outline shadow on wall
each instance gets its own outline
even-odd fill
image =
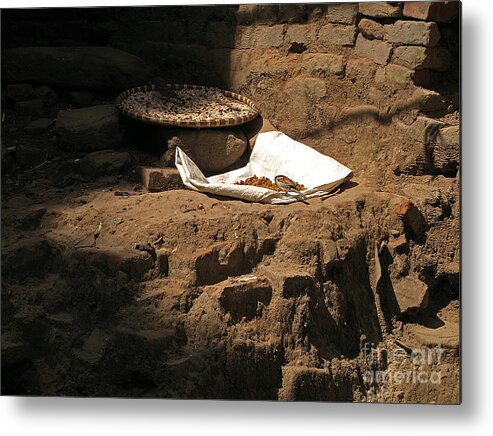
[[[228,87],[230,64],[230,50],[233,46],[236,25],[235,12],[238,6],[166,6],[162,7],[131,7],[10,9],[2,11],[2,49],[21,47],[62,47],[103,46],[116,48],[135,54],[154,67],[156,75],[169,82]]]

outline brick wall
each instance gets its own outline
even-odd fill
[[[170,82],[203,84],[230,88],[251,97],[275,127],[353,166],[364,169],[367,162],[378,157],[398,169],[392,171],[418,173],[425,167],[417,156],[423,148],[423,126],[455,112],[459,102],[459,23],[457,2],[374,2],[366,3],[290,4],[255,5],[14,10],[2,12],[2,47],[30,45],[108,45],[134,53],[156,67],[156,74]],[[402,163],[401,150],[389,150],[389,137],[403,148],[416,148],[416,153],[405,151],[411,160]]]

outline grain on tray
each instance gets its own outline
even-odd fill
[[[256,175],[240,181],[235,184],[240,185],[248,185],[260,187],[269,189],[274,191],[281,192],[285,191],[282,189],[269,179],[265,177],[258,177]],[[296,183],[296,187],[300,192],[306,189],[304,186],[295,182]]]
[[[255,111],[247,104],[227,97],[220,90],[213,88],[196,89],[192,88],[177,89],[168,89],[149,91],[138,91],[131,94],[122,102],[122,109],[128,112],[149,116],[162,121],[208,121],[249,116]]]

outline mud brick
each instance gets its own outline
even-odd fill
[[[446,1],[444,2],[404,2],[403,15],[407,17],[425,20],[429,20],[447,23],[453,21],[458,14],[459,6],[459,2],[455,1],[450,2]]]
[[[406,85],[412,83],[414,71],[402,66],[392,64],[388,64],[387,66],[380,68],[377,72],[375,76],[375,81],[379,83],[383,83],[388,81],[399,84]]]
[[[445,48],[437,47],[409,46],[399,46],[394,49],[394,53],[391,62],[405,66],[412,69],[419,69],[424,68],[442,71],[447,70],[450,60],[450,53]]]
[[[395,5],[385,2],[363,2],[359,4],[359,11],[362,15],[379,18],[400,17],[402,14],[402,10],[400,5]]]
[[[383,39],[384,33],[384,29],[383,25],[375,21],[366,18],[362,18],[358,24],[358,28],[362,35],[366,38],[371,40],[374,39]]]
[[[256,47],[261,48],[278,48],[283,45],[284,37],[284,25],[275,25],[273,26],[259,26],[256,31],[255,39],[255,43]]]
[[[426,230],[426,224],[425,220],[423,216],[419,210],[411,200],[404,199],[394,207],[394,211],[411,230],[417,238],[422,238]]]
[[[159,192],[180,189],[185,189],[181,179],[181,178],[177,169],[173,168],[164,168],[140,167],[138,171],[140,182],[143,186],[151,192]]]
[[[279,22],[284,23],[284,22],[289,23],[297,23],[306,21],[306,5],[299,3],[289,4],[278,4],[278,14]]]
[[[358,37],[356,42],[355,53],[360,56],[370,58],[376,63],[381,65],[385,65],[389,60],[392,54],[392,46],[386,42],[382,41],[366,39],[361,33]]]
[[[377,64],[369,59],[363,58],[358,58],[354,59],[350,59],[347,64],[346,69],[346,75],[349,79],[354,80],[363,80],[372,81],[375,75],[377,68]]]
[[[337,4],[329,3],[327,6],[326,18],[329,22],[341,24],[352,24],[355,22],[358,12],[358,3],[343,3]]]
[[[316,54],[305,56],[303,61],[303,65],[307,70],[310,74],[315,75],[327,76],[332,75],[343,75],[345,70],[345,64],[343,55],[331,54]]]
[[[319,30],[318,37],[318,48],[322,51],[334,46],[354,46],[357,32],[357,27],[353,25],[326,24]]]
[[[384,39],[396,45],[409,45],[436,46],[440,38],[440,34],[437,23],[431,22],[406,21],[400,20],[392,24],[384,25]]]

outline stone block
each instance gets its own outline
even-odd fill
[[[214,129],[174,129],[169,131],[168,149],[173,154],[178,145],[194,162],[203,172],[213,172],[220,171],[234,164],[241,158],[247,147],[247,140],[240,127],[232,127],[234,128]]]
[[[375,21],[366,18],[362,18],[358,24],[358,28],[361,34],[367,39],[373,40],[374,39],[383,39],[384,33],[384,29],[383,25]]]
[[[181,178],[177,169],[175,168],[164,168],[140,167],[138,169],[139,180],[142,186],[152,192],[159,192],[184,188]]]
[[[399,20],[392,24],[388,24],[384,26],[384,39],[389,42],[398,45],[418,45],[430,47],[436,46],[440,38],[440,34],[437,23],[431,22],[408,21]]]
[[[315,54],[311,55],[306,55],[303,60],[303,66],[309,74],[324,77],[332,75],[338,75],[336,76],[344,75],[345,65],[344,57],[342,55],[332,54]]]
[[[306,5],[302,3],[282,3],[278,5],[278,21],[282,23],[298,23],[305,22],[307,13],[306,9]]]
[[[359,4],[359,11],[361,15],[368,16],[378,18],[389,18],[400,17],[402,14],[402,7],[399,3],[377,2],[363,2]]]
[[[123,130],[119,120],[119,113],[117,109],[114,105],[99,105],[87,108],[60,111],[57,118],[56,125],[57,134],[60,140],[69,148],[79,151],[93,151],[114,148],[120,146],[123,138]]]
[[[421,20],[428,20],[446,23],[449,23],[457,17],[459,10],[459,1],[442,1],[440,2],[404,2],[403,15],[406,17],[415,18]]]
[[[304,46],[305,48],[309,48],[312,44],[316,43],[317,36],[316,35],[316,30],[315,26],[304,24],[296,25],[296,24],[287,27],[285,38],[287,44],[295,44]]]
[[[326,12],[325,16],[327,21],[332,23],[345,24],[353,24],[356,20],[358,12],[358,3],[328,3]]]
[[[125,89],[147,83],[152,71],[141,59],[136,56],[117,49],[106,47],[21,47],[5,50],[2,54],[2,72],[6,83],[30,82],[41,83],[52,86],[76,89],[111,90]]]
[[[460,161],[460,131],[459,126],[451,126],[440,129],[440,135],[433,147],[433,166],[439,173],[448,174],[455,174],[458,169]]]
[[[377,71],[375,77],[375,82],[380,83],[390,82],[405,85],[409,85],[413,82],[414,71],[402,66],[392,64],[388,64]]]
[[[376,63],[369,59],[365,58],[356,58],[348,60],[346,67],[346,77],[351,80],[358,81],[371,81],[374,79],[378,66]]]
[[[268,26],[264,25],[262,26],[258,26],[255,32],[255,46],[258,48],[262,48],[266,49],[271,48],[279,48],[283,45],[285,29],[284,25],[280,25]]]
[[[385,65],[389,61],[392,54],[392,46],[385,41],[373,40],[366,39],[361,33],[356,40],[355,53],[357,55],[371,59],[376,63],[381,65]]]
[[[131,163],[131,157],[129,153],[125,152],[117,152],[113,150],[103,150],[90,153],[83,157],[80,161],[79,171],[82,176],[88,179],[104,176],[118,174],[127,169]]]
[[[317,46],[320,51],[325,51],[334,46],[354,46],[357,33],[357,27],[353,25],[349,25],[333,24],[329,23],[322,26],[318,33]]]
[[[394,53],[392,59],[393,63],[405,66],[411,69],[421,69],[425,68],[435,70],[444,71],[448,68],[450,60],[450,55],[447,49],[439,47],[407,46],[399,46],[394,49]]]
[[[426,223],[425,218],[413,202],[407,199],[403,199],[403,200],[394,206],[394,212],[401,218],[403,222],[412,232],[414,236],[418,239],[422,239],[425,233],[426,229]]]
[[[399,309],[400,313],[405,313],[414,310],[423,309],[427,307],[429,299],[429,291],[428,286],[423,282],[414,274],[400,278],[392,280],[392,284]]]

